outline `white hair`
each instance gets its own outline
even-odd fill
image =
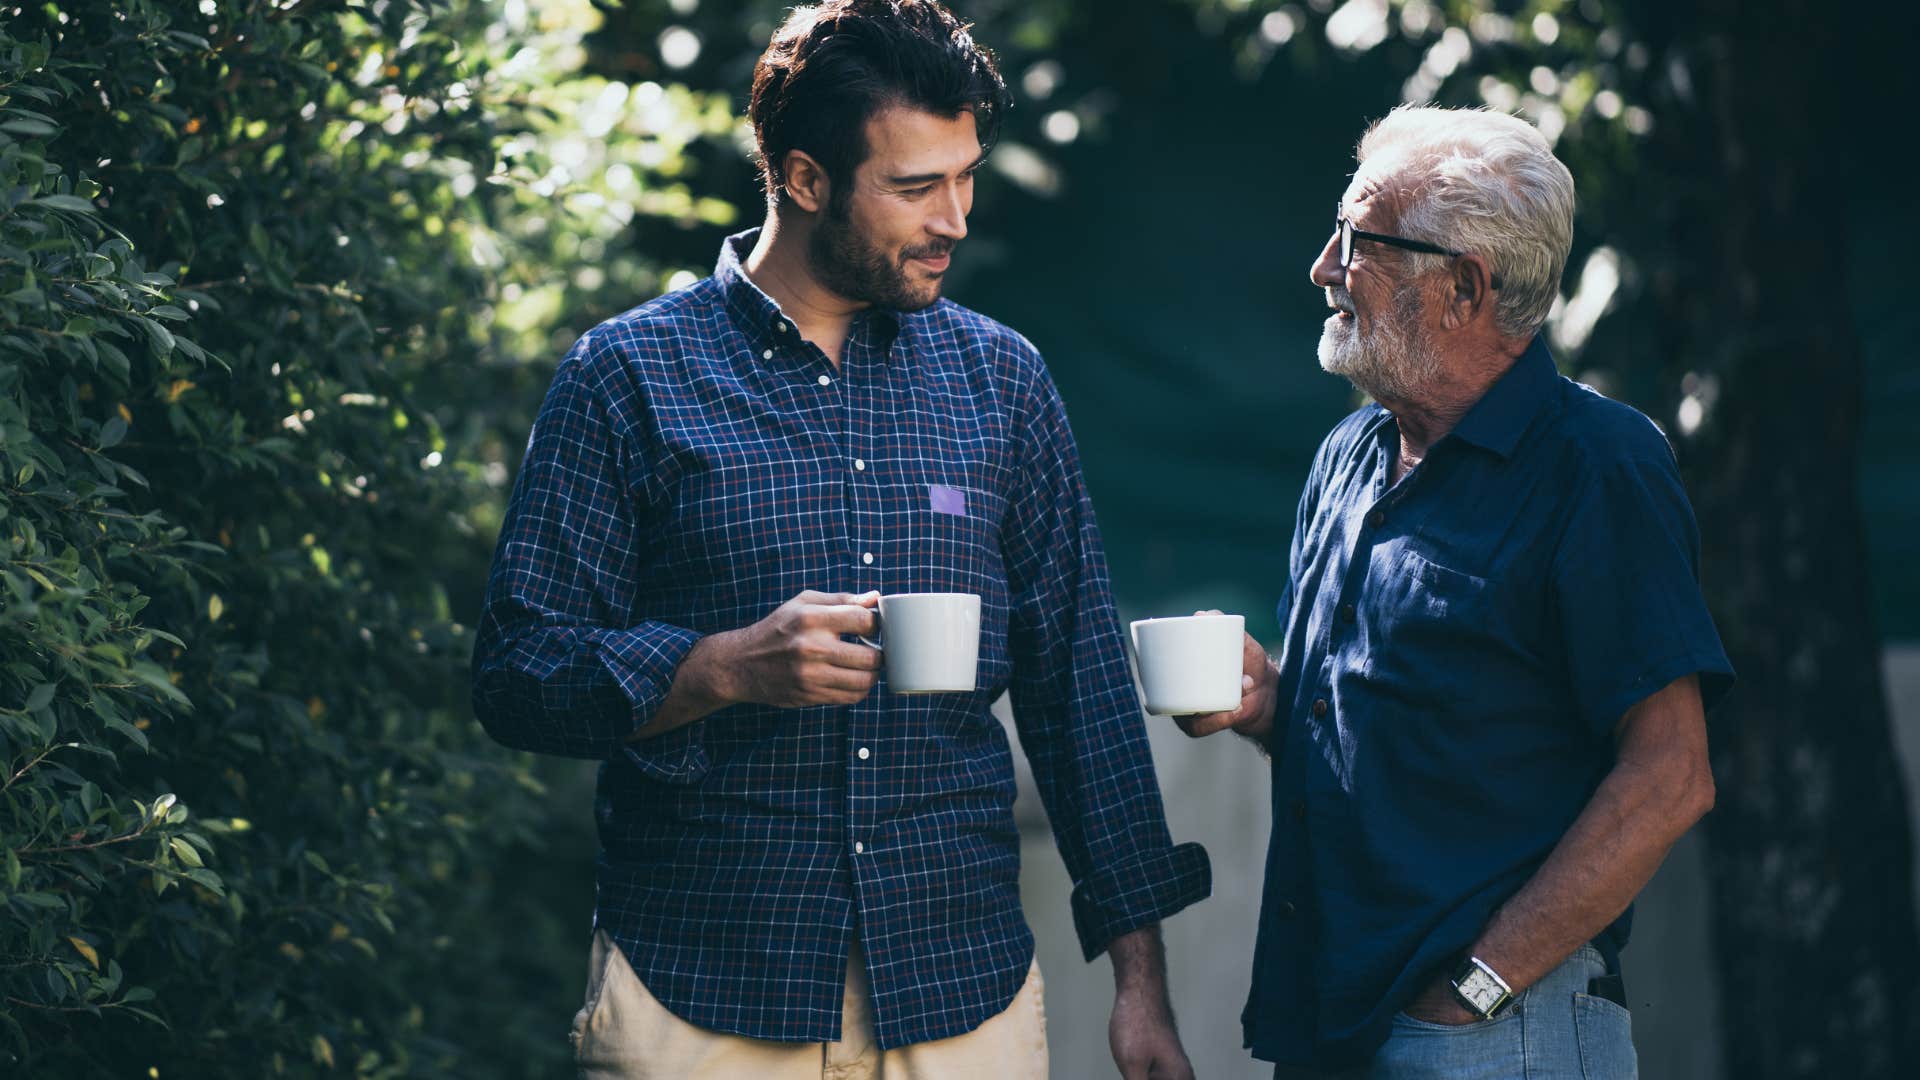
[[[1401,106],[1373,125],[1362,138],[1356,156],[1359,163],[1378,157],[1407,194],[1396,228],[1402,234],[1483,258],[1502,282],[1495,309],[1495,324],[1503,335],[1530,338],[1544,324],[1556,296],[1571,245],[1575,197],[1573,177],[1536,128],[1516,117],[1486,110]]]

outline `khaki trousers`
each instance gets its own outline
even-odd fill
[[[869,984],[862,951],[855,940],[849,958],[840,1042],[824,1044],[774,1042],[702,1029],[678,1017],[652,997],[605,931],[595,932],[585,1004],[575,1018],[571,1035],[581,1080],[970,1080],[1047,1080],[1048,1069],[1042,982],[1036,959],[1026,981],[1008,1008],[972,1031],[954,1037],[882,1051],[875,1043]]]

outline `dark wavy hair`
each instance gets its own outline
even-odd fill
[[[883,108],[901,104],[951,119],[964,111],[973,112],[983,153],[992,149],[1011,98],[990,51],[976,44],[967,25],[934,0],[829,0],[792,11],[756,64],[749,108],[767,194],[777,203],[786,199],[782,163],[789,150],[799,149],[821,163],[833,185],[833,201],[844,208],[853,171],[868,156],[865,122]]]

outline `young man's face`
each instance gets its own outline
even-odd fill
[[[848,189],[830,198],[809,241],[810,267],[823,285],[847,299],[910,312],[937,302],[953,248],[966,234],[966,217],[972,206],[973,176],[983,159],[971,111],[949,118],[908,107],[886,107],[869,119],[865,131],[869,156],[854,169]]]

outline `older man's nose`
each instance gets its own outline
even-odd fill
[[[1337,235],[1329,238],[1316,259],[1310,266],[1310,282],[1319,287],[1324,288],[1345,284],[1345,273],[1339,262],[1337,250],[1338,243]]]

